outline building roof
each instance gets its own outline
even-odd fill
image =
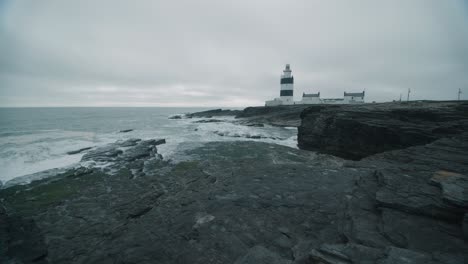
[[[320,97],[320,92],[319,92],[315,94],[309,94],[303,93],[303,97]]]
[[[351,96],[360,97],[364,97],[365,93],[365,91],[361,92],[363,93],[350,93],[344,92],[344,96]]]

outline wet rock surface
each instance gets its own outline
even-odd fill
[[[213,131],[213,133],[219,136],[231,137],[236,138],[240,138],[259,139],[265,139],[280,140],[284,140],[287,138],[277,137],[267,136],[259,134],[243,133],[245,134],[239,133],[233,133],[229,131],[228,132],[224,131]]]
[[[217,119],[203,119],[201,120],[195,121],[192,123],[216,123],[225,122],[225,121]]]
[[[163,140],[130,139],[88,151],[82,158],[91,167],[72,169],[58,176],[0,190],[0,261],[8,263],[311,263],[465,263],[468,258],[467,228],[468,210],[466,204],[468,165],[468,132],[457,132],[421,145],[388,151],[366,157],[358,161],[346,160],[329,155],[258,142],[211,142],[197,148],[186,150],[187,161],[176,163],[165,162],[157,152],[157,147]]]
[[[305,105],[288,105],[284,106],[264,107],[250,107],[246,108],[241,112],[236,115],[236,118],[241,118],[246,121],[244,123],[248,125],[263,124],[267,124],[276,126],[289,127],[298,127],[301,123],[301,118],[300,116],[302,111],[311,106]]]
[[[463,205],[445,199],[442,185],[433,183],[444,175],[465,177],[468,166],[465,156],[468,151],[466,134],[454,138],[438,140],[428,145],[383,153],[355,162],[276,145],[257,142],[214,142],[186,152],[194,159],[172,165],[153,156],[139,155],[141,147],[151,152],[151,147],[158,141],[143,141],[121,142],[115,145],[131,145],[137,159],[127,159],[125,150],[116,157],[121,160],[118,170],[87,169],[70,171],[56,178],[35,182],[26,186],[17,186],[2,190],[0,196],[8,214],[1,215],[3,223],[10,223],[19,217],[37,229],[26,228],[26,234],[11,233],[12,241],[37,241],[31,244],[22,244],[31,251],[15,251],[11,244],[6,249],[8,258],[32,263],[31,259],[39,257],[50,263],[130,262],[147,263],[464,263],[468,250],[464,234],[467,210]],[[380,194],[391,192],[396,199],[387,199]],[[144,172],[135,177],[131,171],[136,169]]]
[[[185,115],[185,117],[190,118],[209,118],[223,116],[235,116],[241,112],[241,110],[214,109],[215,110],[209,110],[200,112],[190,113]]]
[[[209,118],[219,116],[234,116],[238,119],[237,123],[249,126],[262,127],[266,124],[274,126],[289,127],[298,127],[301,123],[301,118],[300,116],[302,111],[311,106],[303,105],[284,105],[286,106],[263,107],[248,107],[242,110],[224,110],[218,109],[188,114],[186,116],[190,118],[194,117],[205,118]],[[203,120],[197,122],[203,123]],[[216,122],[215,120],[210,122]]]
[[[94,147],[87,147],[83,148],[72,151],[67,152],[68,155],[72,155],[81,153],[88,150],[92,149]]]
[[[298,145],[301,149],[314,150],[350,159],[360,159],[364,157],[385,151],[430,143],[437,139],[462,133],[468,129],[468,102],[464,101],[455,102],[425,102],[393,103],[350,105],[322,105],[312,106],[301,113],[302,123],[298,130]]]

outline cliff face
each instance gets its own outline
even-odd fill
[[[462,133],[468,129],[468,102],[421,102],[354,105],[336,105],[314,106],[305,109],[301,115],[302,122],[298,130],[298,145],[300,149],[313,150],[338,156],[349,159],[359,160],[364,157],[389,150],[400,149],[408,147],[427,144],[437,139]]]

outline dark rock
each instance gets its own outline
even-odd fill
[[[176,164],[152,163],[153,159],[126,161],[119,156],[115,162],[127,167],[110,176],[95,168],[91,174],[58,178],[54,181],[26,186],[18,186],[0,191],[0,199],[4,199],[11,209],[34,219],[45,236],[48,252],[47,259],[53,263],[65,263],[76,262],[87,263],[117,260],[124,262],[191,263],[228,263],[238,259],[240,263],[265,258],[271,261],[291,262],[292,258],[292,248],[300,241],[316,238],[320,241],[338,241],[340,235],[336,216],[343,208],[343,199],[353,185],[352,177],[356,172],[346,169],[346,173],[339,173],[336,161],[317,160],[315,154],[282,146],[250,142],[238,142],[222,143],[210,143],[198,149],[187,151],[187,155],[192,155],[198,159]],[[134,170],[143,170],[146,176],[130,178]],[[267,251],[259,249],[247,250],[262,244]],[[24,201],[36,199],[34,203]]]
[[[167,119],[182,119],[182,115],[172,115],[174,116],[171,116]]]
[[[84,161],[90,161],[107,162],[114,161],[117,157],[123,153],[123,151],[117,148],[118,147],[114,145],[111,145],[107,146],[99,147],[91,151],[90,151],[83,156],[81,160]]]
[[[442,199],[439,188],[428,184],[427,177],[425,178],[417,172],[412,175],[407,173],[406,176],[400,177],[395,173],[403,173],[397,169],[396,171],[382,170],[380,173],[380,183],[382,187],[376,192],[376,199],[380,206],[392,208],[411,213],[425,215],[453,221],[458,221],[463,213],[462,211],[453,206],[446,204]]]
[[[141,143],[151,146],[155,146],[167,143],[165,139],[149,139],[151,140],[146,140]]]
[[[311,259],[320,263],[341,263],[345,264],[354,263],[375,263],[376,261],[384,256],[384,251],[381,249],[363,246],[358,244],[348,243],[346,244],[323,244],[317,249],[313,249],[310,253],[310,259]]]
[[[386,257],[378,262],[380,264],[425,264],[434,263],[430,255],[405,249],[394,247],[388,247],[386,254]]]
[[[256,127],[264,127],[264,124],[258,123],[254,123],[252,124],[247,124],[247,126]]]
[[[243,119],[246,125],[256,126],[260,126],[260,124],[269,124],[274,126],[289,127],[297,127],[301,124],[301,120],[300,115],[303,110],[310,106],[304,105],[290,105],[286,106],[260,107],[249,107],[240,112],[235,117]]]
[[[283,140],[286,138],[274,137],[269,137],[261,135],[242,134],[225,132],[219,131],[213,131],[213,133],[219,136],[232,137],[236,138],[240,138],[259,139],[268,139],[279,140]]]
[[[165,143],[165,139],[153,139],[147,140],[133,139],[129,139],[122,142],[118,142],[97,148],[87,153],[82,157],[81,161],[109,162],[113,162],[122,163],[116,165],[121,165],[127,162],[133,161],[144,158],[157,157],[157,150],[156,146]]]
[[[138,218],[144,215],[150,211],[153,208],[149,206],[142,209],[139,209],[138,211],[131,213],[128,215],[128,218]]]
[[[86,148],[82,148],[77,150],[67,152],[68,155],[72,155],[77,154],[82,152],[93,148],[94,147],[84,147]]]
[[[468,246],[466,242],[467,210],[464,206],[466,187],[463,176],[468,175],[468,132],[436,140],[428,144],[380,153],[357,161],[346,161],[336,157],[277,145],[251,141],[225,142],[211,142],[195,149],[189,148],[182,154],[189,159],[178,163],[163,162],[158,156],[156,146],[165,140],[152,140],[120,142],[88,152],[87,160],[106,160],[114,163],[109,169],[71,170],[60,176],[0,190],[0,199],[10,213],[31,220],[36,228],[29,228],[31,236],[19,233],[8,233],[8,241],[21,241],[37,259],[57,263],[101,263],[105,262],[148,263],[267,263],[403,263],[462,263],[468,256]],[[410,118],[427,115],[409,113]],[[426,119],[437,120],[438,115],[432,115]]]
[[[137,145],[141,140],[142,139],[131,138],[133,139],[128,139],[122,142],[118,142],[118,145],[121,147],[129,147]]]
[[[206,120],[201,120],[195,121],[192,123],[215,123],[224,122],[223,120],[213,119],[210,119]]]
[[[127,133],[133,131],[133,129],[123,129],[125,130],[121,130],[118,132],[123,133]]]
[[[462,224],[462,228],[465,241],[468,241],[468,213],[465,213]]]
[[[131,148],[127,150],[123,153],[122,158],[123,159],[127,161],[133,161],[142,158],[156,156],[157,152],[156,146],[165,143],[165,139],[161,139],[157,140],[152,139],[150,140],[146,140],[138,142],[138,144]]]
[[[40,230],[33,219],[29,218],[25,218],[19,215],[8,215],[2,203],[0,203],[0,263],[47,263],[46,258],[48,253],[47,248]]]
[[[266,124],[283,127],[297,127],[300,125],[301,121],[300,115],[303,110],[309,107],[308,105],[289,105],[285,106],[263,107],[249,107],[242,110],[226,110],[218,109],[189,114],[186,116],[190,118],[195,117],[200,117],[209,118],[219,116],[235,116],[239,121],[238,123],[249,126],[258,127],[262,127]]]
[[[437,139],[461,133],[468,130],[468,102],[415,102],[406,104],[396,103],[349,105],[322,105],[312,106],[304,110],[301,115],[302,123],[298,130],[298,145],[300,149],[314,150],[350,159],[357,160],[370,155],[390,150],[406,148],[412,146],[427,144]]]
[[[248,250],[247,254],[235,261],[235,264],[288,264],[292,262],[289,260],[284,259],[276,253],[269,250],[262,246],[256,246]]]
[[[234,116],[241,112],[240,110],[227,110],[219,109],[215,109],[213,110],[209,110],[200,112],[192,113],[185,115],[189,118],[211,118],[215,116]]]
[[[460,174],[447,171],[438,171],[431,179],[431,181],[437,184],[442,190],[442,199],[452,205],[465,208],[468,210],[468,177]]]

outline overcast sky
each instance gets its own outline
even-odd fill
[[[343,97],[343,91],[358,92],[365,89],[367,101],[386,101],[397,99],[411,87],[413,99],[456,99],[458,88],[464,89],[463,97],[468,99],[468,0],[425,0],[293,1],[258,0],[234,1],[209,0],[165,1],[152,0],[144,1],[91,0],[67,1],[62,0],[20,1],[0,0],[0,106],[239,106],[262,105],[265,101],[279,96],[279,78],[286,63],[290,63],[295,79],[295,99],[299,100],[303,92],[319,92],[324,98]]]

